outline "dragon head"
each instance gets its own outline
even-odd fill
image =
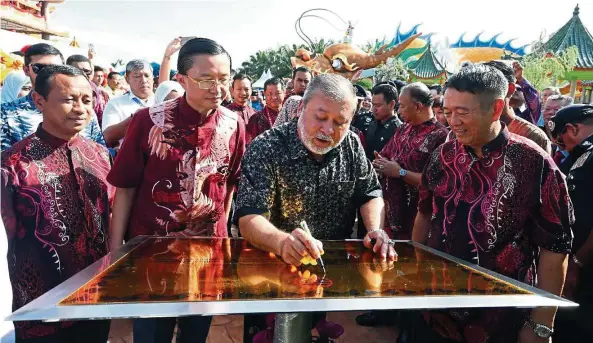
[[[312,71],[314,75],[326,73],[334,73],[339,74],[349,79],[354,78],[356,74],[364,70],[376,67],[386,62],[388,58],[397,56],[409,46],[415,39],[422,34],[419,33],[410,37],[401,43],[387,50],[385,46],[381,47],[375,54],[369,54],[354,46],[348,43],[341,43],[333,44],[327,47],[322,54],[315,54],[305,49],[299,49],[291,60],[293,68],[301,66],[306,66]]]

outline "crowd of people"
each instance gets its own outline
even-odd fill
[[[2,90],[1,126],[1,214],[8,238],[8,263],[15,311],[138,235],[242,237],[256,247],[279,256],[285,263],[299,266],[304,255],[317,259],[324,253],[322,240],[343,240],[358,236],[387,266],[398,262],[393,239],[413,240],[498,273],[580,303],[578,310],[496,308],[431,311],[372,311],[356,318],[360,326],[395,325],[400,329],[399,342],[549,342],[590,342],[593,307],[593,218],[587,196],[593,191],[593,105],[578,104],[552,87],[539,92],[523,77],[521,64],[502,61],[465,65],[442,86],[394,81],[378,83],[368,90],[337,74],[313,75],[306,67],[294,68],[290,82],[275,77],[264,82],[263,97],[253,90],[250,76],[233,72],[229,53],[212,39],[195,38],[183,43],[177,38],[166,48],[159,76],[155,80],[150,63],[138,59],[127,63],[124,76],[93,66],[92,56],[73,55],[66,58],[50,44],[34,44],[25,51],[24,75],[9,75]],[[107,342],[110,325],[109,320],[66,322],[14,322],[17,342]],[[211,317],[134,319],[133,333],[135,342],[170,343],[178,325],[177,342],[206,342]],[[270,342],[265,315],[245,315],[245,342]],[[319,312],[313,324],[321,334],[334,339],[344,331],[340,324],[330,322]],[[170,78],[172,54],[178,54],[177,73]],[[309,224],[310,232],[299,227],[303,219]]]

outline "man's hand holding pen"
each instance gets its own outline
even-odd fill
[[[297,228],[286,238],[282,246],[281,253],[281,257],[285,262],[295,266],[301,265],[301,260],[307,256],[309,256],[315,260],[321,257],[324,252],[322,242],[314,238],[304,230],[300,228]]]

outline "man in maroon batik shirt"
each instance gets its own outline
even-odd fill
[[[572,237],[571,226],[575,219],[564,178],[550,156],[529,139],[510,133],[500,119],[505,103],[508,83],[500,71],[487,65],[474,65],[463,68],[447,81],[444,99],[445,115],[457,138],[442,145],[433,152],[422,176],[419,205],[412,236],[413,240],[504,275],[536,286],[553,294],[561,295],[566,273],[567,256],[571,249]],[[439,333],[423,341],[439,342],[445,338],[455,341],[484,342],[547,342],[553,328],[556,308],[538,308],[531,310],[508,308],[500,308],[425,312],[425,319],[433,330],[418,330],[422,334]]]
[[[449,131],[437,121],[432,110],[433,95],[427,86],[421,83],[412,83],[402,88],[399,98],[399,116],[404,120],[404,124],[396,129],[394,134],[382,150],[380,154],[375,152],[374,168],[380,176],[386,212],[385,231],[393,238],[397,239],[410,240],[418,203],[418,189],[422,171],[432,151],[444,142]],[[372,311],[356,317],[358,325],[369,326],[388,325],[394,322],[395,318],[405,316],[406,312],[388,311]]]
[[[289,81],[294,87],[289,91],[285,91],[285,99],[281,109],[273,126],[278,126],[283,124],[298,116],[298,112],[301,107],[301,100],[312,78],[312,73],[307,67],[301,66],[293,69],[293,78]]]
[[[399,113],[405,124],[396,129],[394,135],[373,162],[376,171],[382,176],[381,181],[386,207],[386,230],[392,238],[410,240],[418,203],[418,188],[420,184],[421,174],[431,153],[445,141],[448,131],[444,126],[438,123],[432,110],[433,97],[428,87],[421,83],[413,83],[404,87],[399,97]]]
[[[107,238],[114,188],[105,181],[110,168],[109,154],[106,148],[78,135],[93,117],[91,85],[82,71],[71,66],[51,65],[43,68],[36,77],[35,90],[32,95],[36,107],[43,114],[43,120],[35,132],[2,153],[0,190],[2,194],[1,213],[8,239],[8,264],[13,296],[13,311],[18,309],[55,287],[107,254]],[[109,331],[109,321],[87,321],[46,323],[31,321],[14,322],[17,342],[55,343],[68,342],[106,342]]]
[[[252,89],[252,81],[250,77],[244,74],[238,74],[234,75],[231,86],[231,91],[233,102],[227,106],[228,109],[234,112],[242,118],[245,124],[249,123],[249,119],[257,112],[249,105],[249,99],[251,95]]]
[[[248,144],[255,138],[273,126],[278,116],[279,111],[281,110],[285,94],[283,90],[283,81],[279,78],[275,77],[268,80],[264,83],[264,93],[266,102],[266,106],[260,111],[253,115],[247,125],[246,132],[246,140]]]
[[[240,173],[240,164],[244,151],[244,122],[233,112],[220,106],[228,91],[231,66],[230,56],[219,44],[209,39],[195,37],[182,46],[179,55],[177,80],[186,91],[185,96],[153,107],[142,109],[134,115],[124,141],[108,179],[117,189],[115,199],[110,245],[112,250],[121,246],[126,232],[128,239],[140,235],[175,236],[204,236],[227,237],[227,220],[234,188]],[[134,339],[140,342],[171,342],[176,318],[137,319],[134,324]],[[178,319],[182,337],[178,342],[203,342],[207,338],[210,317],[194,316]]]

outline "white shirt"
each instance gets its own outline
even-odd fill
[[[141,108],[152,106],[154,105],[154,95],[151,95],[147,101],[144,101],[135,96],[131,91],[129,93],[110,99],[107,104],[103,112],[102,125],[103,132],[104,130],[113,125],[118,124],[130,117]]]

